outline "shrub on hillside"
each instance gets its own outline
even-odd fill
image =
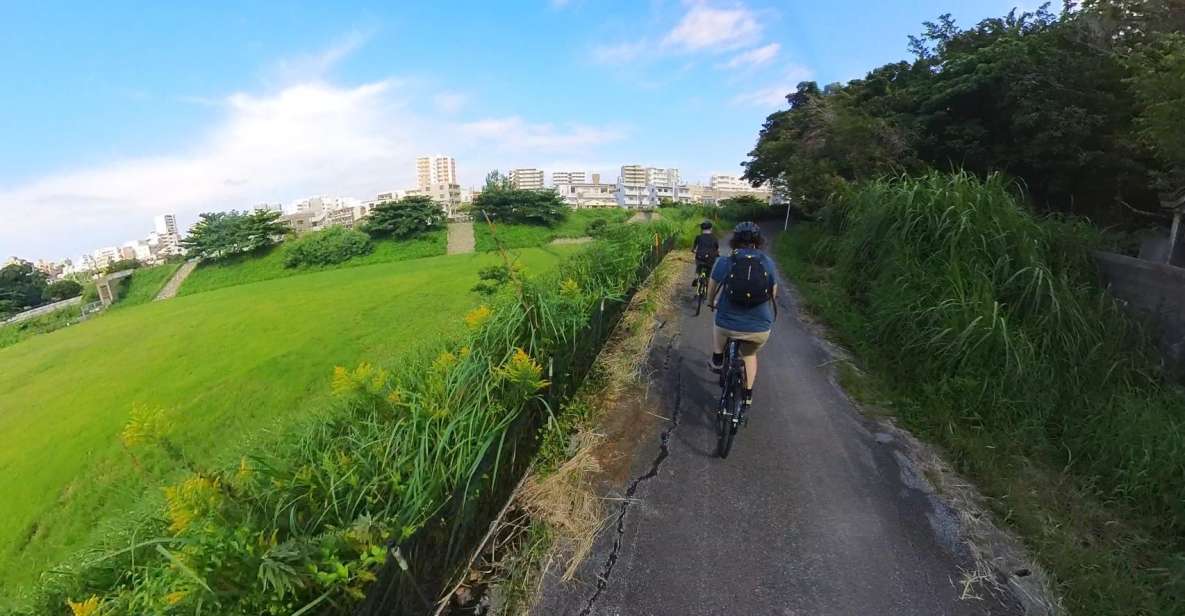
[[[82,293],[82,285],[75,281],[67,279],[63,279],[55,282],[49,285],[46,290],[46,296],[49,301],[59,301],[78,296]]]
[[[363,224],[362,230],[372,237],[390,237],[402,239],[412,238],[442,227],[445,221],[445,213],[442,207],[430,198],[425,196],[410,196],[400,200],[381,203],[374,207]]]
[[[218,259],[238,253],[254,252],[273,245],[280,241],[290,232],[290,228],[280,220],[281,213],[273,210],[259,210],[252,212],[232,211],[226,212],[202,213],[197,223],[191,227],[186,238],[181,243],[187,250],[189,255],[210,259]]]
[[[129,270],[134,270],[142,267],[142,263],[133,257],[132,259],[122,259],[111,263],[103,269],[103,272],[109,274]]]
[[[373,247],[367,234],[342,227],[331,227],[324,230],[308,234],[289,242],[285,247],[283,262],[285,267],[292,268],[299,267],[333,265],[369,253]]]

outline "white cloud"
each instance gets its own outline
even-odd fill
[[[468,102],[468,96],[462,93],[456,92],[444,91],[436,94],[433,99],[436,109],[442,113],[449,114],[454,114],[460,111]]]
[[[776,57],[780,50],[781,46],[777,43],[773,43],[761,47],[755,48],[737,55],[722,65],[725,68],[730,68],[734,69],[748,67],[756,67],[769,63]]]
[[[609,127],[598,127],[576,124],[570,125],[561,130],[550,124],[531,124],[517,116],[499,118],[490,118],[463,124],[458,127],[460,134],[464,137],[478,141],[493,142],[505,150],[544,150],[586,147],[604,144],[622,139],[625,135],[622,130]]]
[[[729,9],[712,8],[705,4],[695,3],[676,26],[663,40],[664,45],[685,51],[726,50],[734,49],[756,41],[760,36],[762,28],[754,13],[742,5]]]
[[[592,50],[592,57],[595,62],[602,64],[624,64],[640,58],[648,51],[650,44],[645,40],[633,42],[624,42],[616,44],[595,46]]]
[[[7,252],[33,258],[57,258],[140,237],[150,232],[152,215],[175,212],[185,226],[200,212],[248,208],[261,202],[287,202],[312,194],[324,193],[365,198],[382,191],[407,187],[414,183],[414,158],[419,153],[441,151],[458,157],[463,182],[474,183],[508,153],[529,150],[533,155],[550,157],[572,148],[586,148],[621,138],[621,130],[578,124],[561,127],[531,122],[518,116],[464,123],[412,109],[405,100],[427,100],[395,79],[348,87],[317,81],[289,86],[265,95],[238,93],[220,100],[222,115],[195,144],[179,151],[130,158],[88,168],[58,171],[11,186],[0,186],[0,246]]]
[[[347,34],[328,48],[316,53],[299,55],[281,60],[275,64],[274,72],[281,82],[300,82],[325,77],[332,69],[367,43],[374,33],[367,31],[354,31]]]
[[[798,83],[812,78],[812,72],[807,67],[794,66],[785,72],[784,77],[775,84],[738,94],[731,99],[732,105],[767,109],[788,106],[786,96],[795,91]]]

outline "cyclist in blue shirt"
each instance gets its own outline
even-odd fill
[[[744,222],[736,226],[729,241],[732,254],[718,258],[712,270],[707,296],[709,307],[716,310],[714,326],[714,344],[710,367],[715,372],[722,370],[725,347],[729,338],[740,341],[740,351],[745,365],[747,381],[744,390],[743,400],[746,407],[752,405],[752,392],[758,370],[757,353],[768,340],[776,314],[776,295],[775,266],[770,257],[761,251],[764,241],[759,227],[754,222]]]

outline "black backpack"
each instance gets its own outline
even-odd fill
[[[760,254],[754,253],[739,254],[734,253],[731,259],[731,268],[726,281],[726,292],[731,304],[747,307],[754,307],[767,302],[771,300],[774,280],[770,272],[766,268]]]
[[[702,234],[696,237],[695,244],[695,256],[697,261],[704,263],[714,261],[719,255],[719,247],[718,242],[714,236]]]

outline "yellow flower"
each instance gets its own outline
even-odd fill
[[[165,595],[166,602],[170,605],[175,605],[185,599],[188,595],[188,591],[175,591],[169,593]]]
[[[164,409],[160,407],[135,405],[131,412],[129,421],[121,432],[120,437],[125,446],[130,448],[141,444],[157,442],[167,434],[168,424]]]
[[[577,282],[570,278],[568,278],[561,283],[560,288],[561,295],[574,296],[580,294],[580,288]]]
[[[67,600],[68,607],[70,608],[73,616],[95,616],[99,614],[102,607],[102,600],[97,596],[92,596],[81,602],[75,602]]]
[[[401,393],[397,390],[392,390],[385,399],[392,404],[400,404],[402,401],[402,397]]]
[[[446,372],[457,363],[457,357],[450,352],[444,351],[437,356],[433,363],[433,368],[439,372]]]
[[[547,386],[549,382],[541,378],[542,370],[541,365],[527,354],[525,350],[517,347],[511,358],[502,366],[497,369],[498,374],[507,381],[521,387],[531,393]]]
[[[246,457],[242,457],[238,468],[235,475],[235,481],[238,485],[242,485],[248,480],[249,480],[252,473],[252,469]]]
[[[184,531],[195,521],[218,510],[222,502],[222,496],[218,480],[196,475],[178,485],[166,487],[164,491],[167,511],[170,521],[170,530],[176,534]]]
[[[364,392],[379,395],[385,388],[390,375],[386,370],[379,369],[368,363],[362,362],[352,371],[340,366],[335,367],[331,383],[331,388],[334,394],[341,396]]]
[[[459,350],[459,358],[463,360],[468,359],[471,354],[471,349],[467,346],[462,346]]]
[[[467,325],[471,328],[476,329],[486,322],[492,314],[490,309],[486,305],[482,305],[470,311],[464,318]]]

